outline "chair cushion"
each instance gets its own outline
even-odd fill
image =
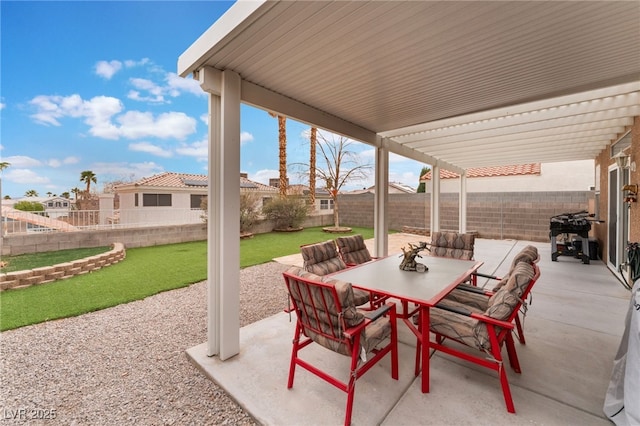
[[[328,242],[313,244],[300,247],[303,260],[304,269],[317,275],[324,275],[341,270],[346,269],[346,265],[339,256],[335,243],[332,241],[326,241]]]
[[[441,302],[448,305],[452,302],[460,304],[467,308],[479,313],[484,313],[487,309],[489,300],[489,296],[459,289],[453,289]]]
[[[438,308],[430,308],[430,329],[431,331],[454,339],[474,348],[483,349],[476,335],[476,328],[479,322],[472,318],[442,309]]]
[[[361,264],[372,260],[371,256],[361,235],[352,235],[354,236],[340,237],[336,238],[336,243],[337,245],[343,260],[349,264]]]
[[[342,308],[341,316],[344,320],[346,327],[353,327],[363,322],[365,318],[365,314],[355,308],[357,301],[351,283],[326,277],[319,276],[297,267],[287,269],[288,273],[306,280],[322,282],[332,285],[335,289]],[[364,352],[368,353],[385,339],[389,337],[391,332],[391,324],[389,318],[381,317],[366,327],[361,335],[361,346]],[[322,292],[319,287],[313,288],[311,295],[304,291],[299,292],[297,286],[291,285],[291,297],[308,306],[322,307],[326,301],[329,311],[338,312],[329,291]],[[306,327],[304,333],[317,343],[339,353],[350,356],[350,349],[346,343],[329,338]],[[334,335],[340,328],[339,315],[325,312],[327,315],[322,315],[318,318],[311,317],[304,319],[327,334]],[[338,339],[342,337],[335,335]]]
[[[472,260],[474,252],[475,235],[467,233],[463,234],[453,232],[437,231],[432,233],[431,248],[431,254],[437,256],[454,258],[466,260]]]
[[[534,263],[538,262],[540,258],[537,248],[531,245],[527,245],[516,255],[512,261],[509,272],[502,279],[493,289],[494,292],[497,292],[502,286],[508,282],[509,277],[512,273],[514,269],[519,263],[523,262],[530,263]]]

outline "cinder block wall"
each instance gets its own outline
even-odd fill
[[[593,198],[593,193],[589,191],[550,192],[478,193],[467,194],[467,230],[476,232],[480,238],[499,239],[519,239],[544,242],[549,240],[549,217],[559,214],[588,210],[589,200]],[[430,224],[430,195],[422,194],[389,194],[390,229],[401,230],[404,226],[429,229]],[[339,200],[341,225],[373,227],[374,194],[362,194],[350,195],[341,195]],[[458,230],[459,202],[458,194],[441,194],[441,230]]]

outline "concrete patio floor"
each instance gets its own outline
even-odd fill
[[[523,373],[517,374],[506,365],[517,414],[507,413],[497,375],[493,372],[437,352],[431,358],[430,393],[420,393],[420,378],[414,376],[415,338],[403,323],[399,321],[400,378],[396,381],[390,377],[390,360],[385,359],[357,381],[352,421],[353,425],[410,425],[423,424],[446,425],[518,425],[523,424],[568,425],[611,425],[601,411],[615,353],[620,342],[630,294],[599,259],[586,266],[573,257],[560,257],[556,263],[551,261],[550,244],[523,241],[476,239],[475,258],[485,262],[479,271],[501,275],[508,270],[512,256],[529,243],[539,248],[541,276],[533,289],[533,299],[524,323],[526,345],[515,343]],[[295,316],[281,313],[240,329],[240,354],[222,363],[217,357],[206,357],[206,343],[187,350],[188,356],[206,375],[217,383],[260,423],[267,425],[338,425],[344,422],[346,394],[301,368],[297,369],[293,389],[286,388]],[[314,345],[302,351],[304,358],[346,379],[349,359]],[[408,234],[392,234],[388,252],[395,253],[408,242],[416,242],[427,238]],[[301,264],[300,255],[274,260],[287,264]]]

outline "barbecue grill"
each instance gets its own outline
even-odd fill
[[[589,264],[591,258],[597,259],[595,252],[590,257],[590,245],[588,233],[591,229],[591,222],[597,221],[591,217],[595,216],[584,211],[573,213],[565,213],[550,217],[550,224],[551,250],[552,261],[557,261],[558,256],[571,256],[575,258],[581,259],[583,264]],[[560,234],[564,237],[560,243],[556,240]],[[576,235],[580,238],[570,239],[572,234]]]

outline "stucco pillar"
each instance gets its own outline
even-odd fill
[[[240,183],[240,117],[241,79],[238,74],[230,71],[220,71],[210,68],[204,68],[199,73],[201,87],[209,93],[209,130],[208,139],[209,147],[208,160],[208,296],[208,307],[207,354],[211,356],[218,355],[222,361],[239,354],[239,304],[240,236],[239,225]]]
[[[114,211],[114,202],[115,194],[103,193],[99,195],[99,222],[102,226],[108,224],[108,218],[113,217]]]
[[[375,176],[374,220],[374,239],[375,243],[374,256],[381,257],[388,255],[388,230],[389,226],[388,211],[388,180],[389,150],[384,146],[376,147]]]
[[[437,164],[433,166],[432,173],[431,186],[432,184],[431,193],[431,210],[430,231],[431,233],[436,232],[440,230],[440,168]]]

